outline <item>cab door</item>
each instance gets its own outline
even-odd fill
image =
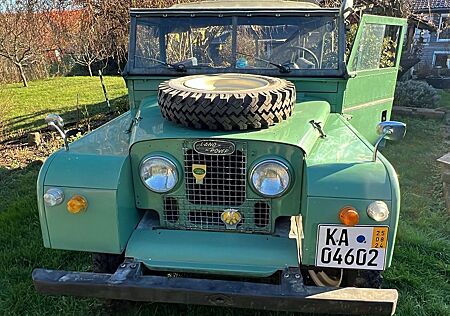
[[[406,19],[368,15],[364,15],[361,20],[347,64],[347,71],[349,75],[344,94],[342,111],[353,126],[373,144],[377,140],[376,125],[381,121],[385,121],[390,119],[402,47],[407,23]]]

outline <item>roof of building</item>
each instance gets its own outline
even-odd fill
[[[320,8],[320,7],[315,0],[301,0],[297,1],[273,0],[260,0],[256,1],[240,0],[210,0],[206,1],[190,2],[185,3],[177,4],[171,7],[177,9],[186,9],[197,8],[208,9],[212,8],[217,9],[258,8],[282,8],[297,9],[316,8]]]
[[[413,10],[417,12],[418,11],[427,11],[429,10],[434,11],[444,9],[450,9],[450,0],[414,0],[413,5]]]

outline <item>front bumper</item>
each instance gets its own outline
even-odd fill
[[[392,315],[395,311],[398,294],[394,289],[332,288],[305,286],[301,274],[296,270],[287,270],[283,272],[281,284],[269,284],[248,282],[176,277],[154,276],[143,276],[141,263],[130,261],[122,264],[114,274],[93,273],[85,272],[70,272],[55,270],[35,269],[32,274],[33,282],[38,292],[51,295],[68,295],[137,301],[145,301],[235,307],[267,310],[301,312],[327,313],[353,315],[366,314]]]

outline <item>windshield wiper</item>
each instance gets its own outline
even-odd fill
[[[235,52],[238,54],[243,55],[249,57],[255,58],[255,59],[260,61],[265,62],[278,68],[281,73],[290,73],[291,71],[290,67],[287,65],[279,64],[272,62],[272,61],[257,57],[253,55],[240,52]]]
[[[136,57],[146,59],[146,60],[150,60],[156,62],[165,66],[178,72],[186,72],[187,70],[186,66],[184,64],[180,63],[176,63],[174,64],[165,62],[158,59],[153,58],[149,57],[140,56],[136,55]]]

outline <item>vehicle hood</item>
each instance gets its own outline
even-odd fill
[[[305,160],[306,165],[307,185],[306,190],[309,197],[345,198],[352,199],[367,199],[388,201],[392,199],[392,185],[396,180],[395,172],[389,169],[389,163],[379,154],[380,159],[373,161],[373,146],[363,141],[363,137],[339,114],[334,113],[330,115],[324,130],[328,137],[318,140],[309,156]]]
[[[213,138],[224,139],[264,141],[281,143],[293,145],[299,147],[308,155],[316,141],[320,136],[320,132],[311,124],[311,121],[320,122],[322,127],[325,124],[330,114],[330,104],[326,101],[318,99],[312,99],[298,102],[291,117],[284,121],[266,129],[261,129],[238,131],[217,131],[188,128],[169,121],[162,116],[158,105],[156,95],[143,100],[140,108],[136,116],[135,125],[132,131],[130,142],[130,147],[137,142],[159,139],[200,138]]]

